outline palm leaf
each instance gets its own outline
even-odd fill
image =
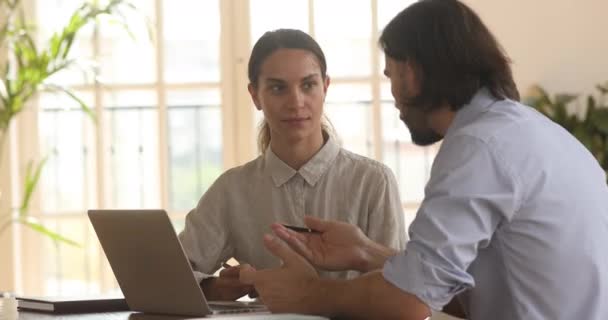
[[[541,87],[537,85],[535,85],[530,88],[526,94],[523,100],[524,103],[534,108],[548,117],[552,117],[553,113],[552,105],[553,105],[549,96],[547,92]]]
[[[74,60],[68,59],[73,44],[80,30],[85,26],[91,23],[96,23],[99,16],[107,16],[120,19],[121,26],[130,33],[127,27],[125,17],[120,13],[121,8],[136,8],[125,0],[112,0],[101,7],[98,0],[83,3],[70,17],[65,27],[54,33],[45,47],[37,48],[33,35],[34,28],[26,23],[24,12],[20,8],[20,0],[0,0],[0,11],[7,12],[0,17],[0,51],[8,50],[11,59],[7,59],[5,68],[0,68],[0,130],[6,130],[14,116],[21,112],[28,102],[40,90],[58,91],[64,93],[78,104],[82,110],[96,122],[96,117],[93,111],[79,98],[69,88],[50,84],[49,80],[54,74],[62,71],[71,66]],[[54,240],[73,244],[77,244],[48,229],[38,222],[33,220],[27,214],[32,195],[40,178],[41,173],[47,158],[36,165],[32,162],[28,163],[24,185],[23,200],[18,210],[18,216],[13,220],[9,219],[9,225],[16,222],[24,224],[36,231],[49,236]],[[0,229],[0,233],[7,227],[3,224]]]
[[[555,104],[560,104],[567,105],[569,104],[578,98],[578,95],[568,94],[556,94],[555,97],[554,102],[555,100]]]
[[[7,219],[4,224],[0,225],[0,234],[14,223],[19,223],[30,228],[34,231],[44,235],[48,237],[52,240],[70,245],[77,247],[82,247],[79,243],[73,240],[67,238],[58,233],[51,230],[46,227],[37,219],[33,217],[29,216],[19,217],[12,219]]]
[[[589,119],[591,123],[593,123],[594,127],[605,135],[608,135],[608,109],[604,108],[600,109],[596,109],[593,113]]]
[[[58,242],[63,243],[77,247],[82,247],[79,243],[73,240],[67,238],[58,233],[51,230],[46,227],[37,219],[33,217],[28,216],[26,217],[20,217],[15,221],[26,226],[37,232],[46,236],[53,240]]]
[[[23,217],[27,215],[27,211],[29,207],[30,200],[33,193],[41,175],[42,170],[48,158],[46,157],[35,167],[37,168],[33,169],[33,161],[29,161],[26,169],[25,182],[25,188],[22,203],[19,209],[19,216]]]
[[[94,123],[97,123],[97,119],[95,114],[89,106],[82,100],[71,91],[68,89],[64,87],[56,85],[45,85],[46,88],[52,91],[58,91],[62,92],[79,104],[80,108],[92,119]]]

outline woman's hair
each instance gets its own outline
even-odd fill
[[[262,65],[267,58],[276,51],[280,49],[299,49],[308,51],[314,54],[318,61],[320,68],[322,78],[325,79],[327,69],[325,56],[322,50],[316,41],[309,35],[302,31],[294,29],[277,29],[279,30],[269,31],[260,37],[253,47],[249,61],[248,68],[248,76],[250,84],[255,88],[257,88]],[[271,137],[269,125],[264,119],[259,125],[258,144],[259,153],[264,153],[270,143]],[[333,127],[325,115],[322,118],[322,129],[324,133],[333,136],[334,132]]]
[[[498,99],[508,98],[514,100],[519,100],[519,94],[512,76],[509,59],[500,45],[475,12],[464,4],[456,0],[421,0],[409,6],[392,19],[382,32],[379,43],[384,52],[387,56],[399,61],[410,61],[421,86],[420,94],[408,100],[408,104],[431,110],[447,102],[455,111],[468,103],[480,88],[485,87]]]

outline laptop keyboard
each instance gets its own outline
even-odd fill
[[[267,311],[266,307],[262,305],[252,305],[233,303],[235,304],[217,303],[209,302],[209,306],[215,313],[220,314],[229,314],[244,313],[259,312],[263,312]]]

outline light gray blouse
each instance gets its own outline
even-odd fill
[[[262,155],[247,164],[229,170],[220,176],[202,197],[197,206],[187,215],[185,229],[180,233],[179,238],[199,281],[218,270],[223,262],[233,257],[241,263],[247,263],[257,268],[267,268],[279,265],[279,261],[264,248],[262,240],[264,234],[272,232],[269,227],[271,223],[278,222],[303,226],[303,217],[308,214],[323,218],[344,221],[357,225],[372,240],[399,250],[404,248],[407,238],[404,226],[404,218],[398,188],[393,174],[388,167],[376,161],[352,153],[343,149],[330,137],[316,155],[297,171],[290,167],[276,156],[270,148]],[[355,271],[343,272],[319,272],[324,276],[335,278],[351,278],[357,275]]]

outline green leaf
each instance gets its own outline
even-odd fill
[[[585,122],[581,121],[578,117],[577,115],[571,115],[567,116],[565,121],[564,122],[564,127],[570,130],[579,126],[584,128],[586,131],[586,126]]]
[[[63,37],[60,37],[56,32],[51,38],[49,42],[49,50],[50,56],[54,59],[58,58],[60,47],[61,49],[62,41]]]
[[[71,66],[76,64],[76,60],[72,59],[68,60],[63,60],[55,62],[52,67],[48,72],[48,77],[50,77],[55,74],[62,71],[70,68]]]
[[[43,168],[46,163],[48,158],[46,156],[36,167],[32,173],[33,161],[29,161],[27,166],[25,175],[24,192],[22,203],[19,209],[19,216],[23,217],[27,215],[27,211],[29,207],[29,203],[34,190],[38,182]]]
[[[590,116],[590,122],[594,125],[597,130],[601,132],[605,135],[608,135],[608,109],[604,108],[600,109],[596,109]]]
[[[136,39],[135,35],[134,34],[130,29],[127,22],[123,20],[119,19],[109,19],[108,22],[108,24],[117,26],[127,33],[131,40],[135,41]],[[127,18],[123,17],[121,18],[125,19]]]
[[[547,92],[543,88],[538,85],[534,85],[530,87],[522,100],[525,104],[530,106],[534,108],[549,118],[553,118],[554,114],[554,108],[553,103],[550,98]]]
[[[555,104],[560,104],[565,106],[567,105],[576,99],[577,99],[578,95],[568,94],[556,94],[555,97],[554,102],[555,100]]]
[[[72,99],[79,104],[80,108],[91,118],[94,123],[97,123],[97,119],[95,113],[88,107],[86,103],[76,96],[73,92],[66,88],[61,86],[55,85],[45,85],[49,90],[54,91],[58,91],[62,92],[67,95]]]
[[[591,133],[587,130],[585,128],[583,125],[578,125],[571,130],[572,134],[591,152],[593,152],[592,146],[593,142],[593,137]]]
[[[595,98],[591,95],[590,94],[587,98],[587,106],[585,118],[585,121],[589,121],[589,118],[590,120],[592,114],[595,112],[596,108],[596,103]]]
[[[39,233],[48,237],[52,240],[70,245],[77,247],[81,247],[81,245],[77,242],[67,238],[56,232],[52,231],[41,224],[39,220],[33,217],[21,217],[17,218],[16,222],[24,225]]]
[[[557,103],[553,105],[553,120],[563,126],[567,128],[565,129],[571,130],[571,128],[568,128],[567,123],[568,116],[565,104]]]

